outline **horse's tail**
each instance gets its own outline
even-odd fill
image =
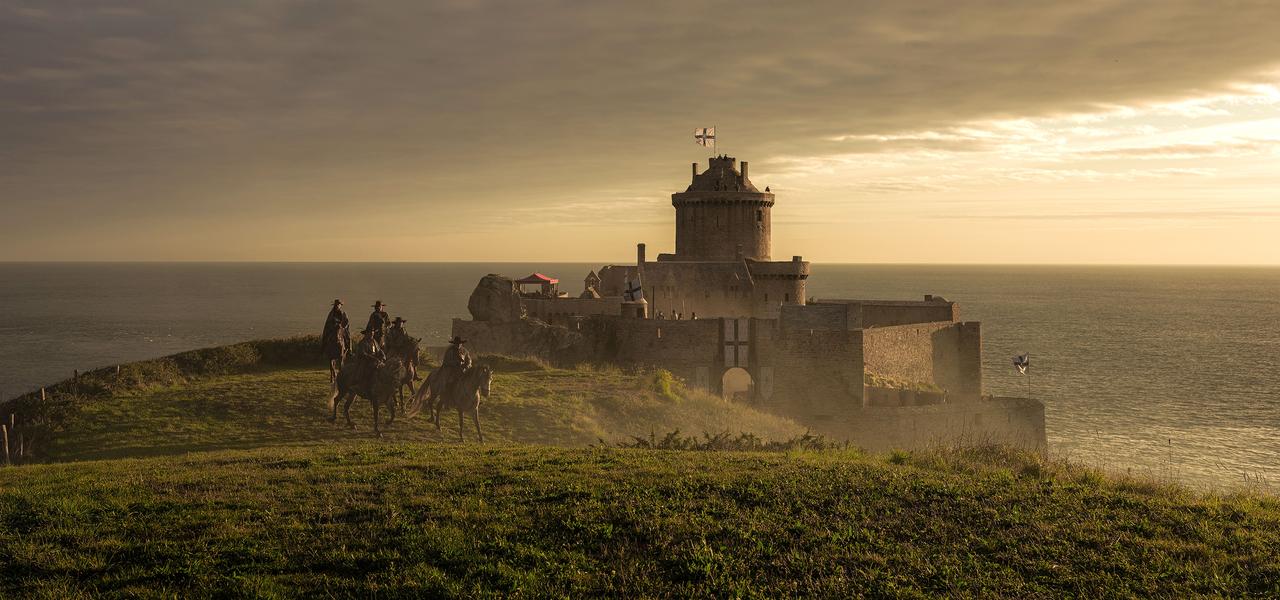
[[[433,376],[435,375],[435,371],[431,371],[427,376],[422,383],[414,393],[408,407],[405,412],[405,418],[410,418],[421,412],[426,398],[429,394]]]

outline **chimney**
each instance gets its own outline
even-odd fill
[[[643,243],[637,243],[637,264],[638,268],[642,270],[643,266],[646,261],[646,245]]]
[[[696,179],[698,172],[697,173],[698,163],[693,161],[692,166],[692,177]]]
[[[748,178],[748,161],[741,161],[741,177],[745,182]]]

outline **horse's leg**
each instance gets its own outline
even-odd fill
[[[350,391],[346,394],[343,409],[344,416],[348,429],[354,429],[355,425],[352,421],[349,414],[350,408],[356,396],[355,391]]]
[[[375,399],[370,400],[373,412],[373,423],[375,436],[381,439],[382,435],[379,422],[380,416],[380,408],[381,402]]]
[[[464,411],[460,408],[457,410],[459,419],[459,441],[464,442],[465,440],[463,432],[464,428]]]
[[[482,433],[478,411],[478,401],[475,405],[474,403],[471,411],[479,439],[480,443],[484,443],[483,433]]]

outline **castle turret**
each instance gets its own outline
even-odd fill
[[[672,194],[672,203],[676,210],[676,246],[675,259],[684,261],[729,260],[744,258],[760,261],[769,261],[771,248],[771,209],[774,203],[774,194],[757,190],[747,177],[747,162],[741,162],[741,171],[735,169],[734,157],[721,156],[710,159],[710,167],[699,175],[694,162],[692,182],[684,192]]]

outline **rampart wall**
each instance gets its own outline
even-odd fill
[[[584,362],[605,362],[613,364],[658,367],[666,369],[690,382],[698,381],[700,367],[705,381],[712,390],[709,377],[721,375],[713,368],[722,362],[719,335],[720,320],[664,321],[649,319],[587,318],[568,327],[548,324],[535,320],[504,322],[486,322],[454,319],[453,333],[468,340],[468,346],[477,353],[536,356],[563,366]]]
[[[958,307],[954,302],[940,301],[892,301],[815,299],[808,302],[809,306],[848,306],[848,319],[850,328],[867,328],[911,324],[939,322],[951,322],[958,319]]]
[[[546,321],[559,320],[576,315],[585,316],[600,315],[617,316],[621,315],[622,296],[607,296],[598,298],[522,298],[521,302],[529,316],[538,318]]]
[[[933,384],[947,391],[949,396],[956,400],[975,397],[981,394],[982,379],[980,366],[981,348],[979,322],[963,322],[959,323],[937,323],[869,328],[862,330],[864,345],[862,358],[867,372],[892,377],[906,382]]]
[[[711,367],[721,361],[719,334],[720,320],[697,320],[665,321],[650,319],[592,319],[581,322],[581,330],[594,344],[593,353],[597,360],[625,365],[661,367],[692,383],[699,379],[698,368],[704,369],[702,377],[708,377],[712,372]],[[719,373],[714,373],[718,382]]]
[[[858,331],[814,330],[779,332],[778,336],[762,346],[761,359],[768,359],[772,369],[773,389],[770,397],[762,402],[770,411],[796,418],[804,423],[826,421],[861,406],[863,379],[862,354],[862,333]]]

